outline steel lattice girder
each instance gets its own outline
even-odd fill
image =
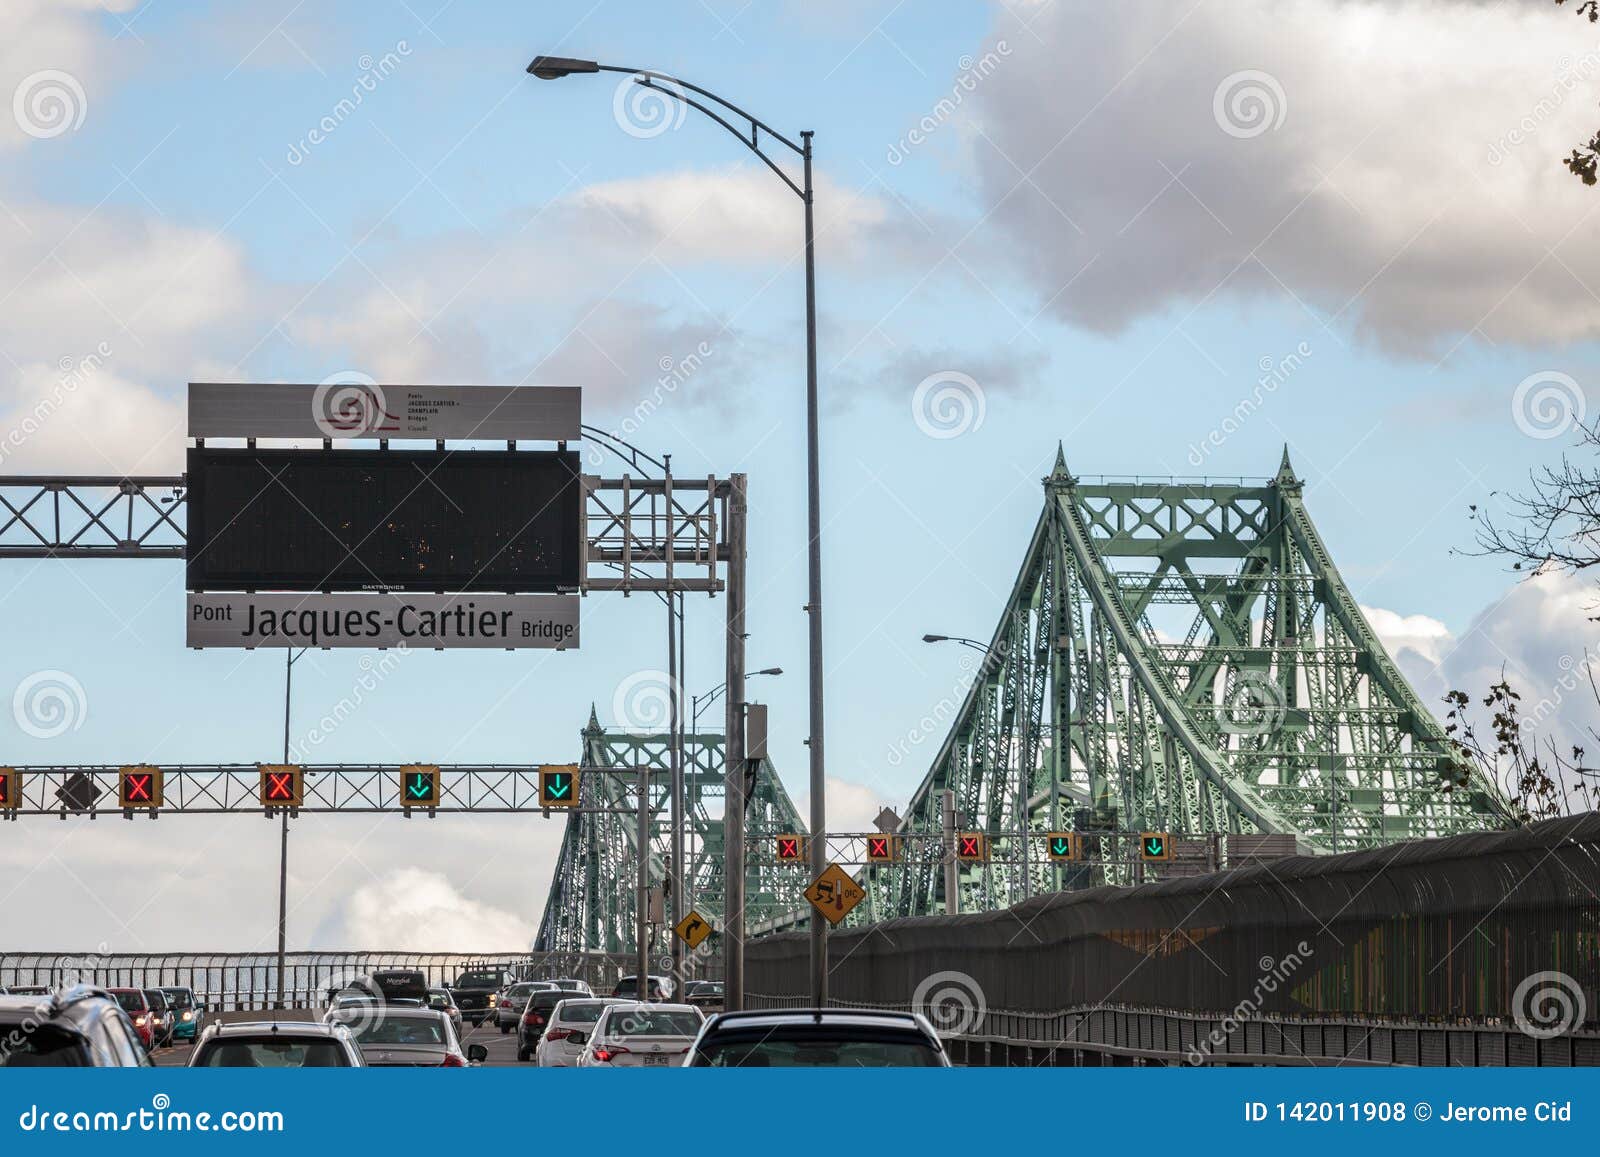
[[[617,769],[612,773],[580,776],[581,809],[570,813],[535,946],[538,951],[626,951],[636,944],[637,879],[637,780],[631,769],[650,768],[650,880],[656,885],[667,879],[671,850],[670,799],[670,740],[668,734],[634,734],[606,732],[592,714],[583,735],[584,769]],[[684,735],[685,845],[688,867],[682,913],[692,907],[718,924],[724,909],[722,803],[725,796],[723,735],[701,733]],[[801,906],[808,876],[776,861],[775,836],[782,834],[806,831],[770,761],[763,759],[747,789],[747,920],[760,920]]]
[[[939,830],[941,792],[951,788],[967,824],[989,831],[1005,862],[961,868],[962,908],[994,908],[1039,891],[1093,882],[1083,870],[1045,862],[1020,834],[1063,829],[1114,831],[1162,830],[1194,836],[1242,832],[1290,832],[1310,851],[1344,851],[1499,826],[1506,813],[1495,787],[1462,757],[1390,659],[1338,572],[1307,511],[1286,451],[1277,476],[1260,484],[1082,481],[1070,475],[1062,455],[1045,483],[1045,506],[987,655],[903,822],[907,832]],[[867,870],[879,912],[918,915],[943,910],[942,858],[930,853],[914,863]]]

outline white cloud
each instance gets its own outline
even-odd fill
[[[1559,159],[1600,124],[1600,32],[1551,4],[1491,5],[1462,0],[1409,5],[1362,0],[1239,0],[1176,11],[1168,4],[1071,1],[1021,12],[1002,7],[994,33],[1011,51],[963,110],[983,132],[975,146],[983,202],[1049,309],[1078,324],[1111,331],[1166,308],[1186,311],[1215,294],[1263,296],[1370,333],[1393,349],[1435,349],[1476,328],[1496,342],[1566,340],[1600,336],[1600,316],[1579,278],[1592,283],[1600,247],[1587,223],[1600,202],[1561,167]],[[1251,80],[1262,103],[1229,99]]]
[[[1435,666],[1439,664],[1454,641],[1447,626],[1441,621],[1423,614],[1404,615],[1382,608],[1362,606],[1361,611],[1380,638],[1392,658],[1398,662],[1401,656],[1409,654]]]
[[[106,13],[130,12],[140,0],[5,0],[0,10],[0,150],[25,146],[48,147],[52,141],[27,133],[13,112],[19,89],[23,91],[23,115],[38,131],[53,132],[59,124],[86,122],[118,66],[117,56],[97,25]],[[71,84],[41,83],[38,74],[46,71],[70,76]]]
[[[826,777],[827,827],[832,832],[864,832],[876,830],[873,822],[880,811],[886,804],[881,794],[872,787],[832,777]],[[802,793],[794,799],[802,821],[809,819],[809,793]]]
[[[74,363],[68,368],[33,364],[22,367],[13,388],[0,392],[0,467],[8,473],[171,474],[183,471],[184,410],[179,401],[121,377],[106,368],[84,368],[84,363]],[[108,361],[114,361],[115,353],[105,346]]]
[[[381,879],[357,887],[319,931],[319,937],[328,947],[383,946],[420,951],[476,952],[526,949],[531,945],[537,925],[523,916],[465,897],[443,873],[405,866]]]

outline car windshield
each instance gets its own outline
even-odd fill
[[[927,1044],[909,1040],[783,1039],[781,1033],[757,1038],[705,1042],[695,1058],[696,1066],[721,1067],[937,1067],[941,1064],[937,1052]]]
[[[564,1002],[559,1014],[559,1019],[562,1023],[583,1024],[591,1024],[597,1021],[602,1011],[608,1006],[599,1002],[577,1002],[569,1000]]]
[[[5,1047],[0,1049],[0,1067],[16,1068],[35,1067],[78,1067],[88,1063],[82,1043],[76,1036],[54,1025],[44,1024],[28,1029],[24,1027],[7,1031],[5,1035]]]
[[[456,980],[455,988],[497,988],[501,984],[502,976],[498,971],[479,970],[465,972]]]
[[[512,985],[507,992],[507,997],[515,999],[525,999],[536,990],[534,985],[525,983]]]
[[[184,989],[162,989],[169,1004],[176,1009],[187,1009],[193,1006],[194,1001],[191,993]]]
[[[698,1033],[701,1023],[701,1018],[692,1012],[643,1009],[614,1011],[607,1020],[604,1031],[606,1035],[614,1037],[648,1036],[673,1036],[692,1037]]]
[[[129,1012],[143,1012],[147,1010],[148,1006],[143,993],[139,992],[124,992],[120,991],[112,994],[123,1009]]]
[[[572,979],[559,979],[553,982],[558,988],[567,991],[582,991],[586,986],[584,982]]]
[[[431,1019],[399,1017],[385,1017],[371,1024],[360,1027],[356,1033],[356,1038],[361,1045],[411,1045],[438,1046],[446,1043],[442,1022]]]
[[[445,1009],[451,1006],[451,999],[449,994],[441,990],[430,990],[428,997],[428,1006],[432,1008],[441,1009]]]
[[[254,1067],[277,1068],[351,1067],[351,1061],[337,1041],[326,1038],[295,1037],[275,1035],[228,1037],[213,1041],[193,1063],[198,1067]]]
[[[160,989],[146,991],[147,1000],[151,1008],[159,1010],[165,1010],[168,1006],[165,996]]]

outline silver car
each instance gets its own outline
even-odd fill
[[[578,1067],[673,1067],[682,1065],[703,1023],[702,1012],[690,1005],[624,1001],[605,1007],[579,1056]]]
[[[369,1067],[464,1067],[485,1061],[489,1054],[483,1045],[473,1044],[464,1051],[450,1019],[445,1013],[430,1009],[383,1007],[375,1017],[368,1011],[352,1009],[332,1014],[336,1023],[347,1023]]]
[[[521,981],[511,985],[498,995],[493,1014],[493,1022],[503,1034],[508,1034],[518,1027],[530,996],[536,991],[549,991],[557,989],[555,983],[550,981]]]

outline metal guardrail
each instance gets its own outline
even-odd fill
[[[1412,1066],[1535,1067],[1600,1066],[1600,1031],[1582,1030],[1545,1038],[1528,1035],[1511,1023],[1431,1023],[1412,1020],[1315,1019],[1265,1015],[1243,1018],[1224,1014],[1107,1006],[1044,1013],[995,1009],[959,1009],[957,1015],[971,1022],[955,1033],[940,1033],[954,1062],[972,1067],[1018,1067],[1156,1065]],[[749,1008],[804,1007],[806,998],[747,993]],[[874,1006],[921,1012],[937,1024],[941,1009],[893,1004]],[[834,1001],[840,1007],[868,1007],[860,1002]]]
[[[0,952],[0,987],[89,983],[110,987],[190,986],[209,1010],[220,1012],[268,1010],[278,1005],[276,953],[172,953],[168,954]],[[532,979],[570,977],[586,980],[597,991],[609,991],[619,976],[631,972],[637,960],[633,953],[512,952],[508,953],[334,952],[289,952],[285,958],[284,1006],[316,1009],[326,1002],[327,989],[378,969],[413,969],[423,972],[431,986],[452,983],[461,972],[474,968],[502,966],[517,976]]]

